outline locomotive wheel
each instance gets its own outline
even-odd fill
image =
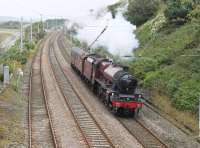
[[[124,112],[123,108],[119,108],[117,111],[117,113],[118,115],[122,115]]]
[[[97,93],[98,97],[101,97],[101,87],[99,86],[97,86]]]
[[[137,108],[136,110],[135,108],[135,117],[134,115],[135,118],[139,117],[139,112],[141,111]]]
[[[135,117],[135,113],[136,115],[135,110],[134,108],[131,112],[130,110],[129,116],[131,117]]]
[[[84,78],[84,77],[81,73],[81,80],[85,79]]]
[[[96,93],[96,85],[94,84],[93,86],[91,83],[92,91],[95,95]]]
[[[109,108],[112,112],[113,108],[113,106],[110,102],[109,104]]]
[[[105,106],[108,106],[108,102],[109,101],[105,100],[104,101]]]

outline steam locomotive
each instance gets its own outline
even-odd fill
[[[99,56],[96,54],[90,54],[82,49],[77,47],[73,47],[71,51],[71,66],[81,77],[85,81],[92,86],[93,91],[99,96],[107,107],[115,114],[124,115],[137,116],[143,105],[143,97],[141,94],[137,94],[136,95],[135,90],[137,86],[137,82],[136,78],[128,73],[128,67],[120,65],[115,64],[111,61],[109,59],[103,58]]]

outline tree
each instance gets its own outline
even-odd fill
[[[178,25],[182,25],[187,22],[188,18],[189,17],[187,17],[189,13],[193,8],[193,3],[192,1],[188,1],[174,0],[168,0],[167,4],[168,6],[164,13],[166,18],[167,18],[170,23],[174,23]]]
[[[129,0],[128,10],[126,11],[124,15],[128,21],[129,21],[133,24],[137,26],[139,26],[146,22],[148,20],[156,13],[158,8],[159,2],[158,0]]]

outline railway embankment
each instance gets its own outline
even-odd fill
[[[200,59],[199,46],[200,48],[199,35],[199,15],[194,15],[199,13],[199,3],[192,0],[186,2],[178,1],[171,1],[163,2],[154,0],[155,4],[149,5],[146,2],[145,6],[141,5],[143,0],[136,5],[138,6],[132,4],[135,2],[129,3],[127,14],[129,22],[137,24],[136,36],[140,43],[140,46],[134,50],[135,59],[130,64],[130,71],[139,79],[139,83],[142,88],[148,91],[148,94],[152,103],[160,110],[165,113],[165,115],[169,116],[177,123],[181,125],[183,129],[187,131],[190,135],[197,136],[198,132],[198,107],[200,87],[199,68]],[[152,14],[145,18],[142,13],[135,13],[133,16],[132,12],[143,7],[152,7]],[[142,20],[136,20],[137,16],[139,16],[146,19]]]
[[[27,110],[27,97],[26,99],[27,93],[27,86],[26,82],[29,79],[30,65],[32,57],[36,50],[32,49],[28,50],[26,49],[22,52],[19,51],[18,47],[18,42],[15,43],[15,44],[4,52],[1,52],[0,57],[0,63],[3,63],[4,65],[8,65],[10,70],[10,77],[9,84],[5,85],[1,82],[0,84],[2,89],[0,89],[1,92],[0,95],[0,147],[27,147],[26,142],[27,135],[26,134],[27,123],[26,121],[27,114],[26,116]],[[19,71],[23,72],[23,78],[19,76]],[[3,80],[3,76],[1,76],[1,80],[2,82]]]

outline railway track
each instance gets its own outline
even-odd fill
[[[128,130],[130,134],[134,136],[143,147],[148,148],[167,148],[168,146],[164,143],[154,134],[147,128],[146,128],[142,122],[138,120],[122,118],[118,118],[119,122]],[[70,62],[69,57],[69,52],[66,51],[64,44],[61,40],[63,39],[60,35],[58,39],[58,44],[60,47],[61,52],[64,57],[64,58],[68,63]]]
[[[57,142],[55,137],[54,130],[52,125],[52,121],[50,113],[48,106],[48,102],[47,102],[44,84],[41,68],[41,58],[43,45],[38,50],[33,60],[31,67],[30,77],[29,88],[28,110],[28,128],[29,144],[29,148],[41,147],[56,148],[57,148]]]
[[[78,128],[79,128],[82,135],[83,136],[86,143],[89,147],[114,147],[112,143],[100,126],[86,107],[80,98],[79,94],[76,91],[71,84],[69,80],[65,75],[57,58],[54,52],[53,45],[49,50],[49,56],[51,65],[56,79],[61,91],[63,96],[64,96],[66,103],[70,110],[76,123]]]
[[[130,119],[122,118],[118,118],[118,119],[120,122],[129,132],[131,134],[135,137],[144,148],[168,148],[168,146],[164,143],[156,136],[147,128],[143,125],[143,123],[136,119]]]

